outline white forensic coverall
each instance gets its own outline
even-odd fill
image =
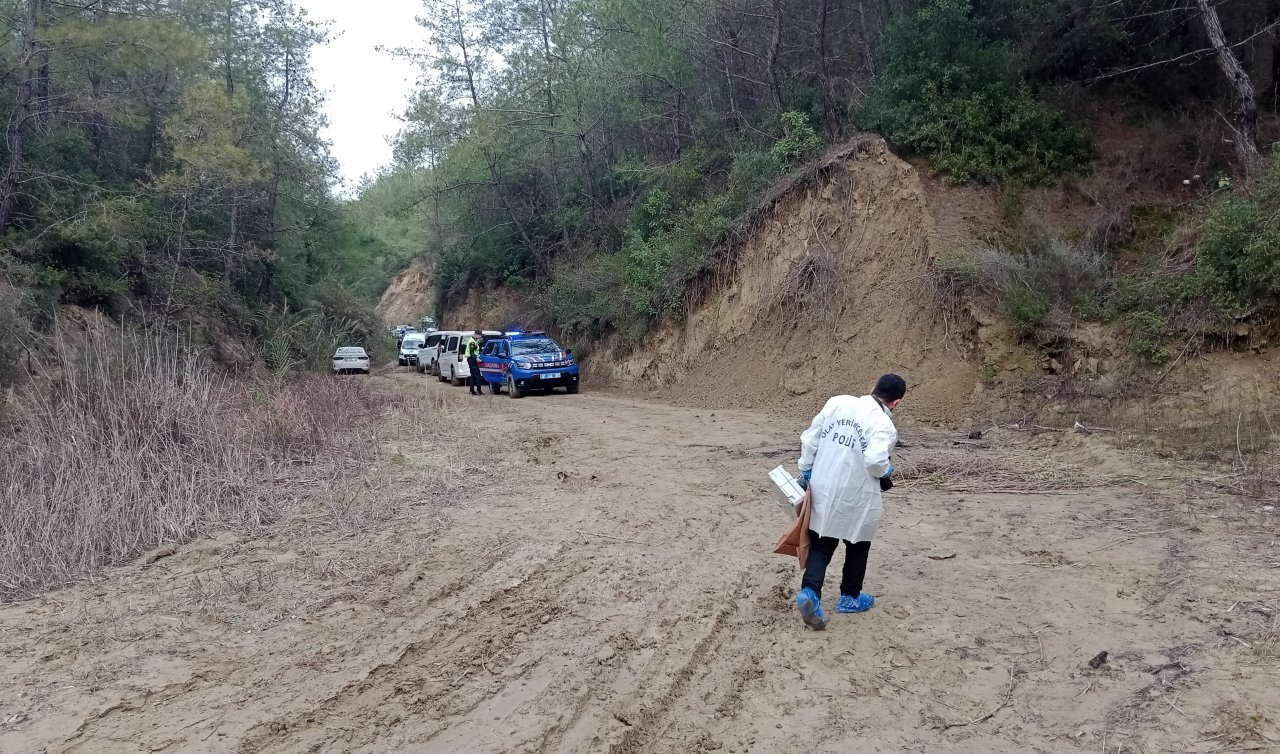
[[[803,471],[811,469],[812,506],[810,528],[822,537],[831,537],[852,542],[871,542],[877,532],[882,515],[882,494],[878,480],[891,471],[890,455],[896,444],[897,433],[889,412],[872,396],[841,395],[831,398],[801,436],[801,455],[798,466]]]

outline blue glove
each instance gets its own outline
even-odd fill
[[[890,464],[887,471],[883,476],[886,477],[890,477],[894,472],[894,467]]]
[[[812,469],[801,470],[801,476],[799,481],[800,489],[807,490],[811,481]]]

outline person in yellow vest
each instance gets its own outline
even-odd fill
[[[483,381],[478,360],[480,353],[483,334],[480,329],[475,329],[472,337],[466,342],[465,355],[470,374],[468,380],[469,393],[473,395],[483,395]]]

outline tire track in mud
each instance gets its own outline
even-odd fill
[[[758,582],[752,587],[738,587],[716,612],[710,629],[688,650],[664,691],[655,699],[648,699],[637,721],[630,721],[623,735],[608,748],[609,754],[649,754],[656,751],[688,752],[702,748],[706,740],[706,729],[700,726],[686,731],[676,730],[681,718],[703,720],[730,712],[736,707],[739,694],[745,683],[757,672],[758,658],[746,649],[756,643],[754,637],[762,620],[767,618],[767,603],[775,588],[773,584]],[[742,570],[732,579],[732,583],[750,583],[751,570]]]
[[[228,701],[224,692],[229,684],[239,688],[243,683],[231,681],[233,675],[244,675],[243,669],[236,670],[229,666],[220,666],[199,671],[183,682],[171,683],[160,689],[135,691],[121,696],[118,702],[86,716],[58,751],[68,754],[83,751],[90,753],[100,751],[104,740],[157,750],[183,743],[198,731],[216,731],[230,719],[242,713],[236,708],[247,699],[242,698],[237,702]],[[422,608],[429,608],[448,601],[463,591],[472,580],[460,577],[447,582],[422,599]],[[489,572],[504,558],[510,558],[517,548],[505,547],[487,552],[480,556],[478,570]],[[165,724],[155,725],[155,710],[162,707],[166,710]],[[140,740],[140,731],[149,720],[144,732]],[[406,594],[404,599],[412,599],[412,594]]]
[[[184,682],[168,684],[159,690],[142,690],[131,696],[123,696],[116,702],[87,716],[64,742],[67,747],[59,750],[65,754],[82,751],[92,752],[101,751],[103,739],[121,742],[129,741],[133,734],[128,725],[121,725],[122,720],[144,713],[150,708],[161,706],[195,692],[201,691],[224,681],[231,671],[225,671],[199,673]],[[169,743],[177,743],[176,738]]]
[[[515,585],[500,588],[441,628],[435,636],[406,644],[393,658],[376,666],[360,680],[347,686],[311,708],[266,721],[251,728],[237,749],[244,754],[270,754],[276,752],[320,751],[340,742],[340,750],[349,750],[374,742],[403,721],[426,716],[435,722],[474,709],[489,694],[463,682],[476,673],[495,674],[487,667],[488,659],[498,651],[513,645],[518,634],[537,631],[540,616],[553,613],[557,609],[548,597],[570,576],[553,568],[562,547],[557,545],[550,555],[532,567]]]

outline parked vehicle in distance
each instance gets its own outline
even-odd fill
[[[520,398],[534,389],[548,392],[557,387],[564,387],[570,395],[579,392],[579,367],[571,352],[562,348],[556,341],[540,331],[526,333],[514,332],[490,340],[484,345],[480,358],[481,373],[492,393],[497,394],[504,388],[512,398]]]
[[[424,343],[427,336],[425,334],[416,332],[407,332],[400,341],[398,361],[398,366],[416,366],[418,356],[418,352]]]
[[[334,374],[342,374],[361,373],[370,374],[370,358],[363,347],[341,347],[336,350],[332,360]]]
[[[441,381],[449,381],[455,386],[460,386],[464,384],[470,375],[470,369],[465,357],[465,344],[473,335],[473,331],[457,331],[450,334],[438,358],[438,375]],[[501,337],[502,333],[498,331],[482,331],[482,345],[489,340],[496,337]]]
[[[436,374],[436,361],[438,357],[438,346],[443,336],[441,332],[435,331],[427,332],[423,345],[418,351],[416,366],[416,371],[421,374]]]

